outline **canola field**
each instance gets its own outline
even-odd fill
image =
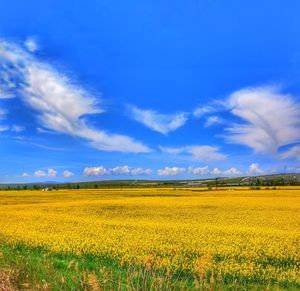
[[[282,188],[275,190],[251,190],[239,188],[235,191],[227,189],[215,191],[204,191],[200,189],[152,189],[148,188],[130,189],[64,190],[50,192],[34,191],[0,191],[0,240],[11,245],[23,243],[30,247],[42,247],[53,252],[81,255],[91,254],[95,256],[111,258],[123,266],[143,266],[147,269],[164,270],[171,274],[180,271],[198,274],[201,278],[209,275],[210,279],[222,282],[240,282],[300,287],[300,188]]]

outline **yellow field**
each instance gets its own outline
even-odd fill
[[[56,252],[72,252],[80,255],[88,253],[117,259],[123,264],[145,265],[150,268],[165,268],[173,272],[177,270],[192,270],[201,274],[208,272],[224,277],[266,280],[279,283],[286,282],[300,283],[300,188],[283,188],[279,190],[266,190],[252,191],[244,189],[235,191],[224,190],[214,191],[203,191],[192,189],[156,189],[74,190],[50,192],[34,191],[0,191],[0,238],[8,243],[23,242],[30,246],[41,246]]]

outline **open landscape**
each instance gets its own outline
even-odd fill
[[[181,1],[105,0],[74,1],[70,0],[10,0],[0,2],[0,291],[249,291],[300,290],[300,25],[300,1],[248,0],[244,1],[198,0]]]
[[[120,290],[174,289],[182,290],[207,288],[213,290],[240,290],[252,288],[257,290],[300,289],[300,187],[290,187],[273,190],[250,190],[246,187],[236,188],[221,188],[216,191],[202,188],[150,188],[128,189],[64,190],[47,192],[37,191],[0,191],[0,210],[2,219],[0,221],[0,268],[10,276],[11,284],[19,289],[44,290]]]

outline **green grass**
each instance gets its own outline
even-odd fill
[[[79,256],[68,254],[50,252],[42,248],[29,248],[24,245],[20,244],[13,246],[0,242],[0,268],[9,271],[12,283],[17,289],[44,290],[277,290],[284,289],[277,286],[243,284],[234,280],[230,282],[226,279],[222,282],[209,283],[210,278],[210,274],[207,275],[207,280],[201,279],[196,275],[189,272],[185,272],[168,275],[165,270],[156,271],[152,270],[146,270],[145,267],[138,267],[122,266],[115,260],[111,258],[103,258],[91,255]],[[289,290],[300,290],[295,287],[281,286]],[[198,278],[195,282],[195,277]]]

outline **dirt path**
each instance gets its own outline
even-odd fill
[[[12,291],[14,290],[10,282],[9,277],[4,271],[0,269],[0,291]]]

